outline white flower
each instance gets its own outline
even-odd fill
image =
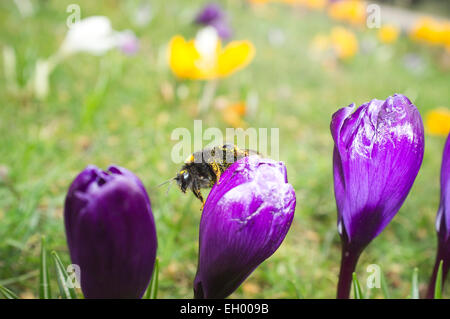
[[[79,52],[86,52],[95,55],[102,55],[111,49],[119,47],[119,48],[131,38],[135,39],[135,34],[128,30],[121,32],[116,31],[112,28],[110,20],[104,16],[92,16],[75,23],[71,26],[61,47],[61,54],[66,55],[73,54]]]
[[[116,48],[129,55],[133,54],[139,49],[139,42],[135,35],[131,30],[127,30],[119,32],[112,28],[110,20],[104,16],[93,16],[81,20],[73,24],[70,28],[59,50],[47,59],[37,61],[32,84],[37,97],[43,99],[48,95],[49,89],[49,77],[56,66],[67,57],[78,52],[84,52],[99,56],[104,54],[111,49]]]

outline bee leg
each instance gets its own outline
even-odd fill
[[[200,190],[199,188],[193,188],[192,190],[194,194],[202,203],[201,211],[202,209],[203,211],[204,203],[205,205],[205,200],[204,200]]]
[[[220,166],[216,163],[212,163],[211,165],[214,172],[216,176],[216,183],[218,184],[220,183],[221,171]]]

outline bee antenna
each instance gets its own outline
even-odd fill
[[[170,183],[166,191],[166,196],[167,196],[172,185],[172,182],[176,179],[172,179],[171,178]]]
[[[176,178],[172,178],[158,185],[157,187],[160,187],[166,184],[173,182],[175,179]]]
[[[164,185],[169,183],[169,185],[166,191],[166,196],[167,196],[171,186],[174,180],[176,180],[176,178],[172,178],[158,185],[157,187],[160,187]]]

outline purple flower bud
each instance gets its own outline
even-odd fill
[[[436,228],[438,236],[438,246],[434,270],[431,278],[427,296],[429,298],[433,298],[434,294],[437,273],[439,268],[440,261],[443,260],[442,278],[444,283],[446,277],[447,277],[450,265],[450,135],[449,133],[443,152],[441,171],[441,188],[440,203],[436,220]]]
[[[198,269],[194,283],[194,292],[195,298],[225,298],[238,288],[241,283],[254,271],[256,267],[273,254],[283,241],[290,227],[295,211],[296,199],[293,187],[288,183],[286,169],[283,163],[251,156],[238,161],[225,171],[220,180],[212,189],[205,203],[200,224]]]
[[[207,26],[211,26],[215,28],[220,38],[224,39],[228,39],[232,36],[232,31],[225,14],[221,8],[217,3],[209,3],[200,11],[195,20],[196,23]]]
[[[333,161],[334,187],[338,213],[338,228],[343,244],[343,254],[338,297],[348,298],[352,275],[361,251],[384,229],[401,207],[411,188],[421,166],[424,152],[424,130],[421,117],[417,109],[406,96],[397,94],[383,101],[374,100],[362,105],[355,111],[354,104],[339,110],[332,116],[331,131],[335,143]]]
[[[86,298],[141,298],[151,278],[156,257],[157,241],[155,225],[151,208],[150,200],[142,183],[132,172],[117,166],[110,166],[107,171],[103,171],[94,166],[89,166],[74,179],[66,197],[64,214],[66,234],[72,262],[80,267],[81,287]]]

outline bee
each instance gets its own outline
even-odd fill
[[[261,155],[257,152],[252,150],[242,150],[231,144],[225,144],[222,146],[218,146],[197,151],[187,158],[184,164],[174,179],[184,194],[189,188],[193,193],[202,203],[203,206],[205,202],[201,192],[201,188],[211,188],[214,184],[219,183],[220,179],[222,173],[235,162],[240,159],[252,155]]]

